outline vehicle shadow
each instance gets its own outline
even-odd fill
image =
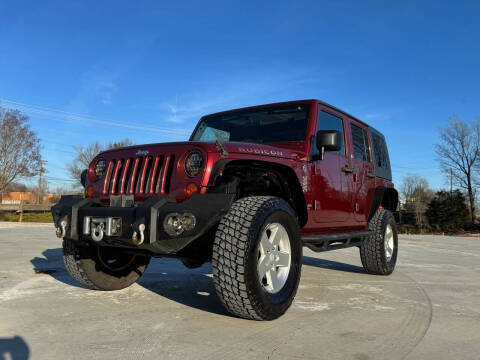
[[[34,268],[33,269],[36,274],[46,274],[51,276],[55,279],[68,285],[77,287],[84,288],[84,287],[75,281],[69,274],[65,268],[63,261],[63,252],[62,248],[55,248],[53,249],[48,249],[42,252],[42,257],[35,257],[32,259],[30,261]]]
[[[216,293],[212,277],[212,268],[210,263],[205,264],[201,267],[196,269],[188,269],[177,259],[164,259],[152,259],[148,269],[137,283],[141,286],[159,295],[181,304],[204,311],[217,314],[224,316],[231,316],[225,309],[222,304]]]
[[[0,338],[0,359],[24,360],[29,359],[30,351],[29,347],[23,338],[19,336],[15,336],[11,338]]]
[[[324,259],[306,256],[303,256],[303,265],[322,268],[327,269],[353,273],[357,273],[366,274],[364,269],[362,267],[350,264]]]
[[[206,263],[202,267],[195,269],[188,269],[178,259],[162,258],[152,260],[147,270],[139,280],[137,284],[154,293],[181,304],[204,311],[225,316],[231,316],[225,309],[216,294],[212,277],[212,268],[210,263]],[[50,275],[55,279],[68,285],[77,287],[84,288],[72,278],[64,267],[61,248],[43,250],[42,257],[35,257],[30,260],[34,268],[35,273]],[[325,259],[303,256],[303,265],[338,271],[365,274],[363,268],[358,266]]]
[[[206,264],[199,268],[195,269],[188,269],[184,267],[180,260],[167,258],[157,259],[152,258],[149,267],[137,283],[141,286],[159,295],[179,303],[208,312],[229,316],[229,314],[224,308],[217,296],[215,290],[211,276],[212,271],[211,264]],[[48,249],[42,252],[42,257],[35,257],[30,260],[36,274],[46,274],[65,284],[81,288],[86,288],[75,281],[68,273],[63,263],[62,248],[55,248],[53,249]]]

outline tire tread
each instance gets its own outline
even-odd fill
[[[63,259],[65,266],[72,277],[78,282],[84,286],[90,289],[95,290],[100,290],[100,288],[93,283],[88,277],[84,271],[82,265],[80,261],[80,247],[73,242],[75,241],[68,239],[63,239]]]
[[[393,219],[393,215],[390,211],[382,209],[378,209],[372,218],[369,223],[369,230],[372,231],[372,235],[365,239],[360,247],[360,253],[362,265],[368,274],[381,275],[388,275],[393,271],[384,260],[384,229],[387,222]]]
[[[258,235],[257,231],[264,223],[258,223],[258,219],[262,218],[261,213],[273,208],[284,210],[294,216],[293,212],[287,203],[282,199],[271,196],[249,196],[236,201],[231,207],[229,211],[221,220],[215,236],[212,259],[213,275],[216,292],[226,309],[233,314],[243,318],[257,320],[270,320],[279,316],[269,311],[268,307],[263,306],[250,288],[246,274],[247,260],[247,255],[251,251],[250,247],[255,245],[254,237]],[[283,312],[287,310],[293,300],[295,293],[284,306]]]

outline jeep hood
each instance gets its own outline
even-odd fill
[[[306,158],[305,142],[282,142],[269,145],[263,144],[240,142],[226,142],[221,143],[228,154],[237,154],[268,157],[292,159],[298,160]],[[178,155],[192,149],[202,149],[208,153],[221,152],[221,150],[214,142],[198,142],[186,141],[184,142],[179,142],[159,143],[138,145],[115,149],[111,149],[98,154],[105,155],[109,157],[117,152],[127,153],[131,156],[143,156],[156,154],[166,152],[176,153]]]
[[[97,198],[105,202],[109,200],[111,195],[134,195],[135,201],[143,201],[152,196],[161,196],[175,198],[178,202],[186,199],[186,186],[193,181],[199,187],[203,178],[200,174],[190,179],[182,170],[186,155],[192,151],[200,151],[212,161],[216,158],[239,159],[248,159],[279,162],[283,160],[304,160],[307,153],[298,150],[298,144],[276,144],[277,146],[250,143],[232,142],[217,144],[213,142],[175,142],[171,143],[148,144],[108,150],[96,155],[89,168],[86,185],[92,188],[90,197]],[[104,161],[104,172],[96,178],[94,172],[94,166],[100,160]],[[207,170],[206,165],[202,171],[203,175]]]

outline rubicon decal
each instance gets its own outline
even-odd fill
[[[270,150],[255,148],[249,148],[239,147],[238,149],[240,152],[265,155],[279,156],[283,156],[283,152],[282,151]]]

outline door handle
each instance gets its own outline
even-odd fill
[[[375,174],[373,173],[367,173],[367,177],[371,178],[375,178]]]
[[[354,173],[355,171],[355,169],[353,168],[343,167],[341,170],[346,173]]]

